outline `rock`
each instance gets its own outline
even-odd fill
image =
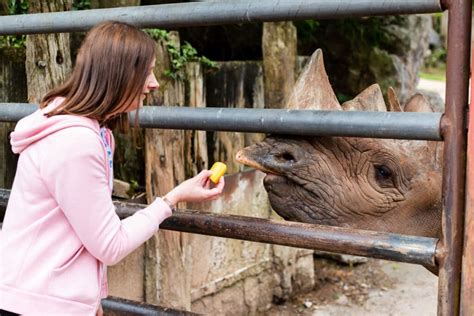
[[[128,193],[131,187],[130,183],[121,180],[115,179],[114,178],[113,185],[113,194],[111,194],[115,197],[128,199],[130,197]]]
[[[350,265],[366,263],[368,260],[368,258],[357,256],[343,254],[339,254],[322,251],[315,251],[315,255],[326,258],[329,258],[343,264]]]
[[[346,295],[342,294],[335,302],[336,304],[345,306],[349,304],[349,301]]]
[[[302,304],[307,308],[311,308],[313,304],[313,303],[309,301],[306,301]]]
[[[418,90],[416,91],[421,93],[426,97],[432,108],[434,112],[444,112],[445,104],[442,98],[439,93],[431,91],[425,90]]]
[[[426,52],[429,48],[430,35],[433,28],[430,16],[422,15],[375,17],[364,19],[349,19],[337,21],[318,21],[318,26],[309,38],[299,38],[299,54],[309,54],[319,47],[323,50],[327,72],[334,90],[338,92],[338,98],[343,102],[355,96],[366,87],[376,82],[380,85],[383,92],[390,86],[394,87],[402,104],[414,93],[418,79],[418,70],[423,63]]]

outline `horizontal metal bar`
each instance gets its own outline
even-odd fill
[[[107,299],[103,299],[101,302],[105,315],[114,316],[154,315],[157,316],[184,316],[199,315],[191,312],[177,310],[170,308],[158,306],[116,297],[108,297]]]
[[[239,216],[208,214],[201,212],[188,210],[166,220],[161,224],[161,228],[170,230],[251,241],[267,243],[332,252],[362,256],[424,265],[435,268],[435,254],[437,239],[357,230],[328,226],[279,221]]]
[[[97,23],[107,20],[117,20],[130,23],[143,28],[160,27],[174,28],[179,27],[259,22],[311,19],[327,19],[349,17],[378,15],[426,13],[441,12],[440,0],[333,0],[329,1],[325,0],[263,0],[255,1],[212,1],[129,7],[50,13],[4,16],[0,18],[0,35],[50,33],[81,31],[89,29]]]
[[[38,105],[34,104],[22,103],[0,103],[0,122],[16,122],[22,118],[32,113],[38,109]]]
[[[441,140],[440,129],[441,113],[387,112],[321,111],[270,109],[212,108],[201,108],[154,106],[146,106],[139,111],[139,123],[141,127],[149,128],[182,129],[216,131],[253,132],[293,135],[345,136],[383,138]],[[16,121],[22,117],[34,111],[36,107],[30,104],[0,103],[0,121]],[[134,113],[131,113],[132,121],[134,123]]]
[[[161,224],[159,228],[169,230],[259,242],[340,253],[418,264],[430,267],[435,267],[435,253],[438,240],[433,238],[401,235],[397,234],[358,230],[338,227],[283,221],[279,221],[248,217],[228,215],[221,215],[189,210],[179,210]],[[116,211],[120,218],[125,218],[147,206],[141,204],[127,203],[115,201]],[[0,189],[0,206],[7,204],[10,190]]]

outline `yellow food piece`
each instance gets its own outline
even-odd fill
[[[223,176],[225,174],[227,167],[224,163],[220,162],[215,162],[211,168],[210,171],[212,171],[212,173],[210,177],[209,177],[212,182],[216,184],[218,183],[222,175]]]

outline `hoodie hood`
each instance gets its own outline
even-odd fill
[[[46,107],[36,111],[30,115],[25,117],[18,122],[13,133],[11,133],[11,141],[12,151],[17,154],[21,153],[30,145],[60,130],[71,127],[81,126],[90,128],[99,133],[99,123],[95,120],[84,117],[72,115],[57,115],[50,117],[45,116],[45,114],[51,111],[62,103],[65,99],[57,97]]]

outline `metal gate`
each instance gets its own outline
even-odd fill
[[[288,134],[438,140],[444,141],[442,239],[400,235],[290,222],[282,222],[239,216],[224,216],[191,212],[179,212],[161,224],[161,228],[179,231],[337,252],[433,266],[439,266],[438,315],[474,315],[474,195],[474,172],[473,168],[474,148],[474,113],[469,113],[469,148],[467,122],[470,38],[471,28],[471,0],[279,0],[198,2],[69,12],[47,13],[0,17],[0,35],[50,33],[84,31],[105,20],[117,20],[143,27],[174,27],[310,19],[329,19],[362,16],[401,14],[432,13],[449,10],[446,98],[445,113],[310,112],[263,109],[149,107],[141,110],[139,123],[143,127],[273,133],[284,132]],[[13,122],[33,112],[38,106],[25,104],[0,103],[0,121]],[[118,213],[122,218],[131,215],[139,206],[116,203]],[[9,195],[9,190],[0,189],[0,204],[6,205]],[[466,171],[466,154],[469,164]]]

